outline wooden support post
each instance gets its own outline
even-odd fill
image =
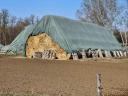
[[[125,57],[127,57],[127,52],[125,50],[123,53],[124,58]]]
[[[94,49],[95,58],[98,58],[99,53],[98,55],[98,49],[96,49],[95,51]]]
[[[97,80],[97,96],[103,96],[103,91],[101,90],[103,90],[101,78],[101,74],[96,74]]]
[[[119,51],[116,51],[117,57],[120,57]]]
[[[33,58],[35,58],[35,52],[33,52],[32,57]]]
[[[84,48],[81,53],[82,55],[82,59],[85,60],[86,58],[86,54]]]
[[[123,55],[122,51],[119,51],[121,57],[123,57]]]
[[[128,51],[126,49],[126,57],[128,57]]]
[[[96,50],[98,51],[98,54],[100,58],[103,58],[103,55],[101,49]]]
[[[96,58],[95,51],[96,50],[92,50],[91,52],[92,56],[92,58]]]
[[[108,51],[108,55],[111,59],[112,56],[110,51]]]
[[[78,56],[77,53],[73,53],[73,60],[78,60]]]
[[[115,57],[117,57],[116,52],[117,51],[113,51],[114,58]]]
[[[109,53],[106,49],[105,52],[105,57],[109,58]]]
[[[42,59],[44,59],[44,50],[42,53]]]
[[[45,59],[46,53],[45,55],[45,51],[44,49],[42,56],[43,54],[42,59]]]
[[[52,57],[52,50],[49,50],[49,58],[51,61]]]
[[[42,52],[34,52],[33,54],[33,58],[42,58]]]

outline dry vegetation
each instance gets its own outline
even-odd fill
[[[66,53],[64,50],[65,49],[60,48],[60,46],[52,40],[52,38],[45,33],[35,36],[32,36],[28,39],[26,49],[26,53],[27,57],[31,58],[34,52],[43,52],[45,50],[51,50],[55,52],[58,59],[61,60],[59,59],[64,60],[65,60],[69,59],[69,55],[68,57]]]
[[[96,96],[96,73],[101,73],[103,82],[104,92],[105,96],[128,96],[128,59],[115,59],[95,60],[91,60],[89,59],[85,61],[63,61],[55,60],[51,61],[34,59],[27,59],[9,58],[1,57],[0,60],[0,96]]]

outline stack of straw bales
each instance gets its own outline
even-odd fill
[[[67,54],[63,48],[62,48],[56,43],[52,40],[52,38],[45,33],[41,34],[34,36],[29,37],[27,41],[26,48],[26,56],[30,58],[32,58],[34,53],[37,52],[42,52],[46,50],[53,50],[55,52],[56,56],[56,58],[60,59],[61,60],[65,60],[69,59],[69,55],[67,55]]]

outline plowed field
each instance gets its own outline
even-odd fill
[[[107,96],[128,96],[128,59],[116,59],[92,60],[88,59],[84,61],[65,61],[53,60],[53,61],[33,59],[11,58],[7,58],[3,57],[5,58],[0,58],[0,92],[6,92],[6,90],[9,92],[13,92],[17,94],[25,93],[26,92],[30,92],[33,94],[46,94],[40,96],[96,96],[96,74],[98,73],[102,73],[103,93]]]

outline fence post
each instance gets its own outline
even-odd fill
[[[97,80],[97,96],[103,96],[103,91],[101,90],[103,90],[101,78],[101,74],[96,74]]]

